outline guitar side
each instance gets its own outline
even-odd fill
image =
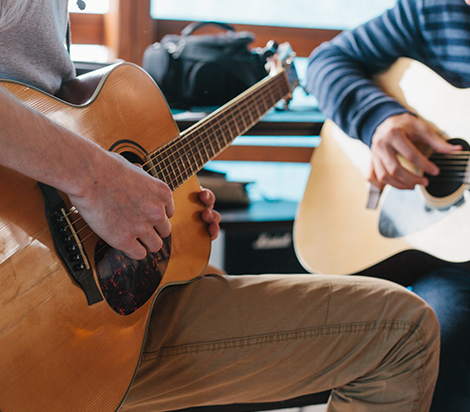
[[[147,302],[134,312],[126,316],[118,314],[104,300],[89,305],[82,289],[74,282],[56,251],[44,211],[44,202],[36,182],[8,169],[0,168],[0,277],[2,284],[0,299],[2,314],[0,321],[0,386],[2,390],[0,408],[1,412],[28,411],[117,411],[131,384],[138,365],[154,300],[159,291],[167,285],[192,281],[204,271],[210,255],[210,238],[200,216],[204,206],[198,201],[199,185],[196,178],[192,178],[174,191],[176,212],[172,220],[172,244],[171,257],[159,287]],[[69,104],[17,83],[3,82],[3,86],[29,105],[64,126],[84,136],[107,150],[130,151],[137,155],[155,150],[180,134],[164,99],[149,76],[133,65],[124,64],[113,68],[105,75],[89,102],[80,106]],[[93,235],[82,241],[91,265],[95,266],[94,256],[97,237]]]
[[[468,201],[461,203],[430,223],[424,223],[416,229],[408,230],[408,226],[415,223],[413,215],[406,210],[402,212],[406,234],[397,236],[385,237],[379,229],[382,213],[391,204],[390,199],[398,198],[402,194],[408,196],[410,191],[401,191],[388,187],[384,189],[377,209],[366,209],[369,192],[369,187],[365,178],[366,170],[370,163],[370,151],[365,145],[348,137],[332,121],[327,121],[321,133],[322,142],[314,152],[311,161],[311,171],[303,199],[299,207],[294,227],[294,244],[299,259],[306,268],[314,273],[339,274],[355,274],[404,251],[416,250],[449,262],[462,262],[470,260],[470,251],[467,246],[470,241],[470,231],[464,229],[470,224],[470,215]],[[431,126],[443,131],[449,136],[460,137],[467,141],[470,134],[470,126],[465,111],[470,101],[470,90],[457,89],[450,85],[424,65],[403,58],[377,80],[382,88],[427,121]],[[417,199],[422,191],[418,187],[413,194]]]

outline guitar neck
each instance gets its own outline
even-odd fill
[[[154,176],[164,181],[173,191],[187,180],[201,170],[206,163],[214,158],[230,145],[236,137],[245,133],[258,122],[260,118],[270,110],[277,102],[290,94],[291,87],[284,70],[273,76],[267,77],[243,93],[186,130],[173,140],[155,152],[149,155],[149,161],[145,166],[146,170]]]

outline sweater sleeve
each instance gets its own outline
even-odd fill
[[[388,10],[382,15],[359,27],[352,31],[344,31],[333,40],[325,43],[313,51],[309,59],[307,74],[307,90],[318,99],[320,109],[350,136],[361,140],[370,147],[375,128],[387,118],[408,111],[395,100],[383,93],[371,79],[373,75],[385,70],[400,57],[409,57],[422,61],[424,50],[424,41],[418,27],[420,0],[399,0],[393,9]]]

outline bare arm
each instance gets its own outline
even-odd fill
[[[119,155],[105,151],[95,144],[49,120],[48,118],[24,105],[0,87],[0,164],[32,178],[50,185],[66,193],[95,233],[112,246],[128,254],[132,258],[143,259],[148,251],[155,252],[162,246],[162,239],[171,233],[171,225],[168,219],[175,213],[171,191],[165,183],[152,177],[138,167],[131,164]],[[118,181],[112,176],[121,176]]]

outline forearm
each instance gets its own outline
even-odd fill
[[[97,235],[115,248],[123,251],[131,257],[137,259],[143,259],[148,251],[155,252],[159,250],[163,239],[171,233],[171,225],[168,218],[174,214],[174,208],[171,191],[166,184],[150,175],[141,168],[130,163],[118,154],[106,151],[95,144],[55,123],[21,103],[4,90],[0,90],[0,164],[63,191]]]
[[[350,32],[344,32],[330,42],[323,44],[311,54],[307,77],[307,90],[317,97],[321,109],[327,117],[331,118],[351,137],[358,138],[370,145],[374,129],[386,118],[406,111],[401,105],[381,91],[373,81],[374,76],[387,68],[400,57],[411,57],[419,60],[418,36],[413,21],[417,13],[405,0],[389,12]]]
[[[82,195],[85,188],[93,183],[93,164],[100,164],[99,157],[106,157],[107,153],[95,144],[55,123],[43,115],[29,108],[5,90],[0,87],[0,165],[10,168],[36,180],[46,183],[70,194],[78,196]]]
[[[318,100],[320,108],[325,115],[332,120],[351,137],[359,139],[370,146],[374,128],[388,117],[394,114],[402,113],[406,111],[401,105],[381,91],[375,83],[369,78],[360,65],[355,62],[339,48],[333,45],[328,45],[323,49],[317,50],[312,56],[308,71],[308,89]]]

